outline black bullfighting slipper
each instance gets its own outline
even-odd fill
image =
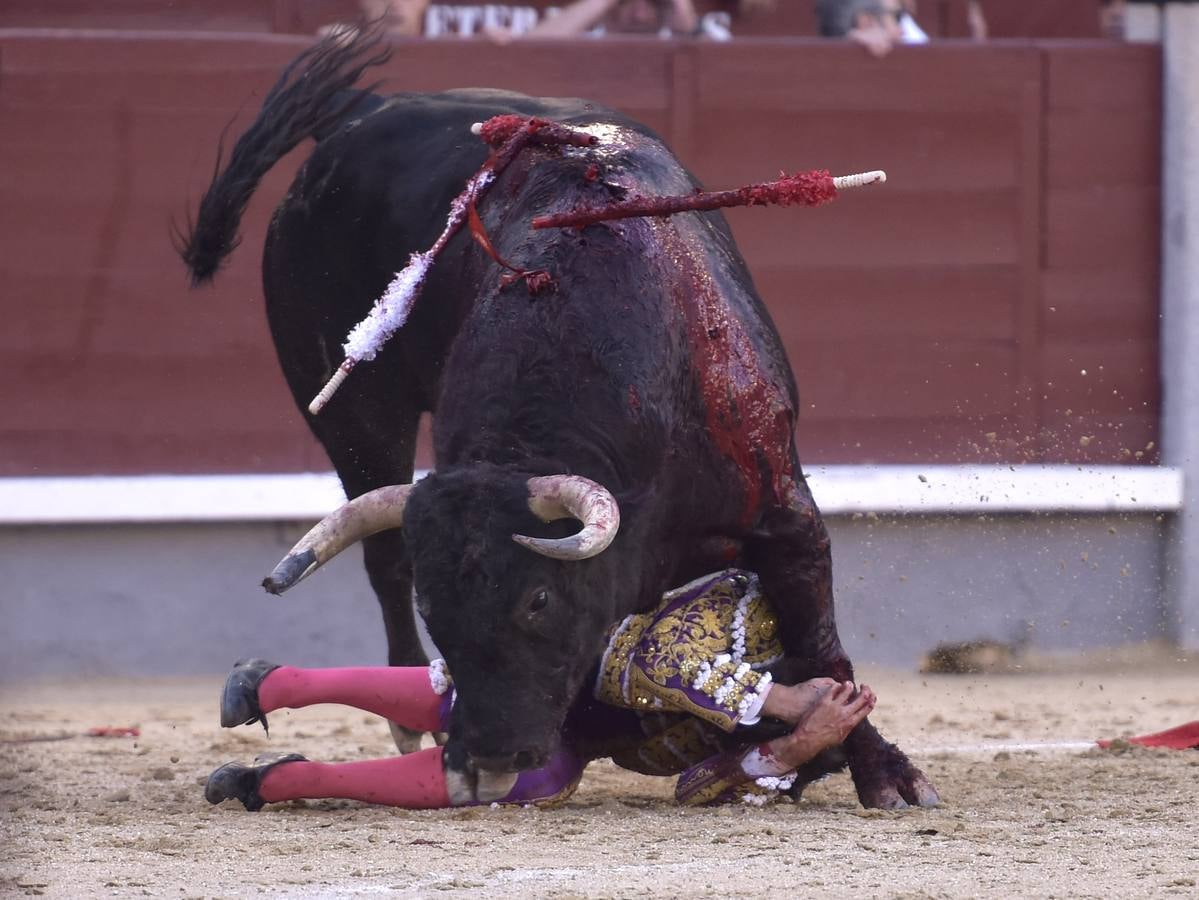
[[[238,799],[248,811],[259,811],[265,802],[257,791],[263,778],[275,766],[290,762],[307,761],[306,757],[295,753],[285,754],[266,754],[258,756],[252,765],[248,766],[235,762],[228,763],[213,771],[208,778],[205,789],[205,796],[209,803],[214,805],[228,799]]]
[[[257,658],[239,660],[227,677],[222,694],[220,706],[221,727],[231,728],[239,725],[260,722],[269,735],[269,730],[265,713],[261,709],[258,699],[258,689],[265,677],[280,665]]]

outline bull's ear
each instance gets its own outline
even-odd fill
[[[601,485],[589,479],[572,475],[555,475],[529,478],[527,482],[529,509],[545,523],[564,518],[574,518],[583,523],[583,528],[574,535],[557,539],[537,538],[519,534],[512,535],[514,541],[541,555],[562,560],[581,560],[597,555],[607,548],[618,532],[620,521],[620,509],[613,495]]]

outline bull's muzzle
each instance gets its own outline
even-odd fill
[[[502,799],[510,794],[517,782],[519,771],[501,768],[512,761],[512,757],[484,758],[481,762],[502,767],[497,769],[482,766],[475,758],[467,757],[464,769],[454,769],[446,762],[445,771],[447,792],[452,805],[461,805],[474,802],[491,803]]]
[[[494,756],[469,756],[470,763],[479,771],[495,774],[518,773],[522,771],[537,768],[545,763],[546,754],[530,749],[524,749],[511,754],[506,754]]]

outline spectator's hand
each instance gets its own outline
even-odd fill
[[[882,27],[874,26],[867,26],[853,29],[845,36],[850,40],[859,44],[865,48],[868,53],[876,58],[882,58],[889,54],[895,45],[892,38]]]
[[[548,38],[571,38],[583,35],[613,9],[620,0],[575,0],[562,8],[556,15],[544,18],[534,27],[519,37],[537,39]],[[513,35],[513,40],[519,36]]]
[[[358,34],[358,30],[356,26],[348,23],[334,23],[318,27],[316,34],[317,36],[323,38],[334,36],[341,38],[348,44]]]
[[[673,32],[677,35],[693,35],[698,32],[700,21],[692,0],[672,0],[672,15],[670,25]]]
[[[967,9],[967,19],[972,38],[977,41],[987,40],[988,35],[988,29],[986,20],[982,9],[981,0],[968,0]]]
[[[500,46],[505,46],[511,43],[520,36],[510,28],[501,26],[491,27],[482,29],[482,36],[491,43]]]

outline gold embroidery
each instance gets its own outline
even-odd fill
[[[677,774],[723,750],[719,732],[715,731],[707,724],[694,716],[675,713],[661,713],[642,717],[642,728],[646,736],[637,746],[613,755],[613,761],[621,767],[644,774],[659,776]]]
[[[761,671],[782,657],[775,612],[758,590],[756,577],[731,571],[712,577],[709,586],[691,601],[669,610],[681,594],[672,591],[653,612],[628,617],[613,634],[594,691],[597,699],[610,704],[640,710],[663,706],[698,716],[726,730],[732,730],[740,713],[739,706],[746,693],[756,689],[762,677]],[[666,687],[671,680],[681,680],[683,686],[695,689],[695,681],[705,663],[711,672],[698,689],[715,700],[727,713],[699,707],[680,689]],[[744,651],[741,661],[751,667],[737,676],[738,661],[717,662],[719,656],[729,654],[736,637],[735,621],[740,607],[744,606]]]

